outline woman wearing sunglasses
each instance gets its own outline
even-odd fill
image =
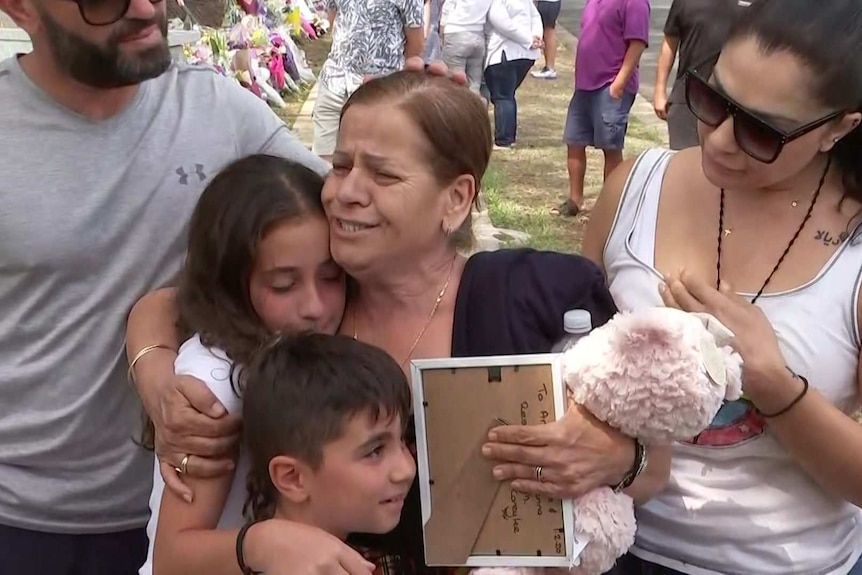
[[[700,147],[676,153],[654,149],[613,174],[593,212],[583,252],[603,266],[620,310],[663,305],[712,314],[735,334],[735,346],[744,360],[744,398],[723,406],[709,430],[676,446],[668,489],[638,509],[637,545],[617,568],[622,575],[715,574],[782,575],[856,575],[862,573],[862,428],[850,417],[860,404],[860,327],[862,320],[862,161],[862,5],[858,0],[757,0],[736,25],[719,55],[687,72],[687,101],[698,121]]]

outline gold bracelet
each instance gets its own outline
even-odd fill
[[[175,351],[169,346],[161,344],[156,344],[147,346],[140,350],[130,362],[127,374],[127,378],[130,384],[134,386],[135,382],[133,372],[135,366],[139,360],[149,353],[158,349],[164,349],[170,351]]]

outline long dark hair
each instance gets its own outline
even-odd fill
[[[255,311],[249,297],[249,284],[260,241],[273,226],[310,215],[324,217],[321,197],[323,177],[310,169],[281,157],[259,154],[239,159],[226,167],[213,178],[200,197],[191,218],[188,234],[187,255],[180,275],[177,298],[179,332],[183,340],[197,333],[204,345],[222,349],[234,363],[229,376],[236,393],[240,393],[237,365],[249,362],[256,351],[272,337]],[[144,413],[143,430],[139,444],[146,449],[154,449],[154,429],[151,419]]]
[[[188,236],[188,250],[185,264],[180,276],[177,300],[180,333],[185,337],[198,333],[204,346],[221,348],[234,363],[247,363],[255,352],[272,336],[256,313],[249,296],[249,284],[260,241],[275,225],[310,215],[324,217],[320,196],[323,184],[323,177],[308,168],[284,158],[266,155],[252,155],[230,164],[214,178],[203,193],[191,218]]]
[[[756,0],[744,11],[744,17],[738,19],[730,33],[728,42],[745,38],[754,38],[765,53],[786,51],[798,57],[807,65],[814,94],[823,104],[833,109],[854,112],[862,111],[862,2],[858,0]],[[841,139],[832,149],[833,163],[842,175],[845,196],[862,203],[862,131],[857,127]]]

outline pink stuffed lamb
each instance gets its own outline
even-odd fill
[[[737,399],[741,393],[741,358],[728,346],[733,335],[712,316],[692,314],[669,308],[650,308],[635,312],[619,314],[564,353],[564,378],[572,399],[585,407],[599,419],[646,444],[666,444],[691,438],[707,428],[724,401]],[[609,570],[634,542],[636,528],[632,498],[603,486],[575,500],[575,531],[579,537],[590,540],[572,570],[527,568],[513,569],[485,568],[474,570],[472,575],[531,575],[543,573],[574,573],[578,575],[598,575]]]

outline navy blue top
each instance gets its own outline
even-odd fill
[[[452,357],[546,353],[564,337],[563,316],[567,310],[585,309],[591,312],[594,327],[605,324],[617,311],[601,270],[597,265],[582,256],[524,249],[508,249],[491,252],[480,252],[471,257],[466,264],[457,295],[452,338]]]

